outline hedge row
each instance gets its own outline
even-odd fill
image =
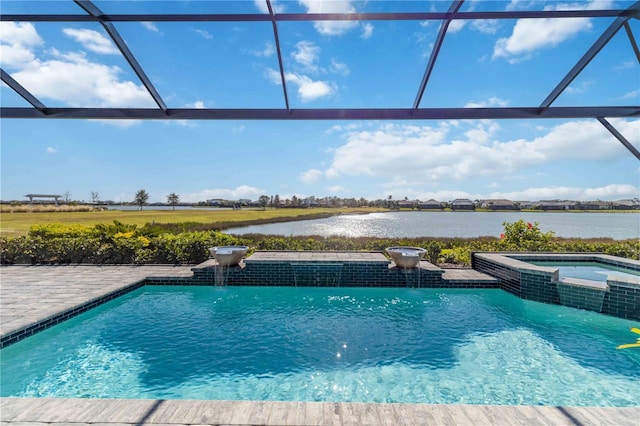
[[[228,245],[245,245],[250,247],[250,252],[257,250],[335,250],[382,251],[387,247],[399,245],[421,247],[427,250],[425,258],[433,263],[449,263],[469,265],[472,251],[539,251],[562,252],[596,252],[634,259],[640,259],[640,240],[569,240],[554,238],[553,233],[541,233],[536,225],[519,221],[505,224],[505,232],[500,239],[494,238],[464,239],[460,238],[417,239],[407,238],[398,239],[323,237],[286,237],[257,235],[233,236],[217,231],[185,232],[178,234],[163,233],[158,235],[146,232],[144,227],[139,229],[132,225],[125,225],[115,221],[113,225],[98,225],[91,227],[58,224],[33,227],[28,235],[14,238],[0,237],[0,259],[3,264],[68,264],[72,263],[107,264],[197,264],[209,259],[209,247]]]

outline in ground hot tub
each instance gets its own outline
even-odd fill
[[[426,253],[425,249],[417,247],[403,246],[398,246],[396,247],[390,247],[385,249],[386,253],[390,256],[392,260],[398,267],[405,268],[414,268],[418,266],[422,256]]]
[[[501,288],[521,298],[545,303],[556,304],[603,313],[631,320],[640,320],[640,261],[596,253],[507,252],[477,252],[472,255],[472,269],[489,274],[499,279]]]

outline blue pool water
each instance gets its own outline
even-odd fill
[[[590,312],[522,300],[500,290],[473,290],[269,287],[161,287],[147,286],[1,350],[1,396],[279,400],[552,405],[638,406],[640,402],[640,350],[615,350],[618,345],[634,341],[637,336],[628,330],[637,323]]]
[[[543,261],[530,261],[527,262],[539,266],[553,267],[559,269],[559,278],[566,277],[584,279],[588,280],[606,282],[609,275],[614,276],[640,279],[640,272],[597,262],[565,262]]]

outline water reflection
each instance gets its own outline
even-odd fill
[[[394,212],[374,213],[363,215],[344,215],[321,219],[234,228],[225,232],[233,234],[249,234],[253,233],[292,236],[307,236],[311,235],[332,236],[393,238],[412,237],[455,237],[468,238],[484,236],[499,236],[503,229],[503,222],[512,222],[522,219],[529,222],[539,222],[542,231],[554,231],[558,237],[574,238],[611,238],[619,240],[634,238],[640,238],[640,213],[583,213],[563,212],[559,213],[529,212],[416,212]]]

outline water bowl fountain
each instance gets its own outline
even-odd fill
[[[216,260],[219,266],[235,266],[239,264],[242,259],[246,254],[248,250],[248,246],[222,246],[216,247],[209,248],[210,253]]]
[[[397,267],[406,269],[410,268],[414,268],[418,266],[421,259],[426,252],[424,248],[405,246],[399,246],[395,247],[387,247],[385,250]]]

